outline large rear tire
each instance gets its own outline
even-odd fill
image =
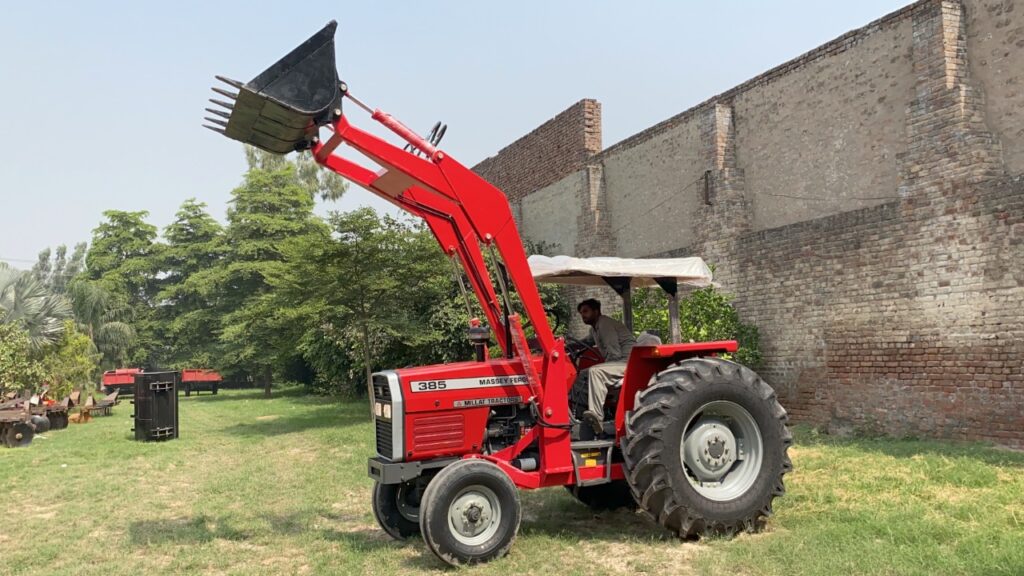
[[[521,519],[521,506],[517,488],[508,476],[493,463],[480,459],[464,459],[446,466],[430,481],[423,495],[420,511],[420,530],[429,549],[444,562],[453,565],[482,563],[501,557],[508,553],[516,537]]]
[[[622,443],[627,478],[640,508],[661,525],[684,538],[710,534],[730,535],[743,531],[753,532],[761,528],[771,512],[773,499],[784,494],[783,475],[793,469],[787,451],[793,440],[786,424],[788,418],[773,390],[753,371],[739,364],[715,358],[696,358],[683,361],[658,375],[654,384],[638,394],[635,409],[626,415],[626,433]]]

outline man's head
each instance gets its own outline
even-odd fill
[[[577,310],[580,315],[583,322],[590,326],[594,326],[601,314],[601,304],[598,300],[591,298],[578,303]]]

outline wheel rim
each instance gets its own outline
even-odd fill
[[[685,471],[692,486],[701,496],[714,501],[729,501],[740,497],[748,491],[757,479],[764,457],[764,446],[757,423],[748,411],[740,405],[730,401],[714,401],[701,406],[688,421],[684,429],[680,452]]]
[[[461,489],[453,499],[449,507],[448,522],[453,537],[462,544],[470,546],[479,545],[487,541],[497,533],[501,519],[501,505],[495,493],[484,485],[474,485]]]
[[[396,507],[400,515],[407,520],[415,523],[419,523],[419,504],[410,502],[410,497],[415,494],[416,490],[414,486],[407,484],[400,484],[396,491],[395,501]]]

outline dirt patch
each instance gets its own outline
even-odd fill
[[[612,573],[634,575],[639,573],[658,574],[676,574],[683,575],[696,573],[691,564],[694,556],[707,547],[702,544],[672,540],[656,545],[646,542],[627,543],[621,542],[584,541],[580,543],[584,558],[601,558],[602,565]]]
[[[256,420],[261,421],[271,421],[279,419],[281,417],[278,415],[265,415],[263,416],[259,416],[255,418]]]

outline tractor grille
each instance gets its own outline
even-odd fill
[[[380,419],[376,419],[376,444],[378,454],[390,458],[393,453],[393,441],[392,422]]]
[[[403,452],[402,445],[403,405],[401,397],[393,398],[394,389],[391,384],[397,384],[397,379],[393,372],[374,374],[372,379],[374,397],[376,448],[379,455],[394,460],[400,460]],[[396,379],[394,383],[389,380]]]

